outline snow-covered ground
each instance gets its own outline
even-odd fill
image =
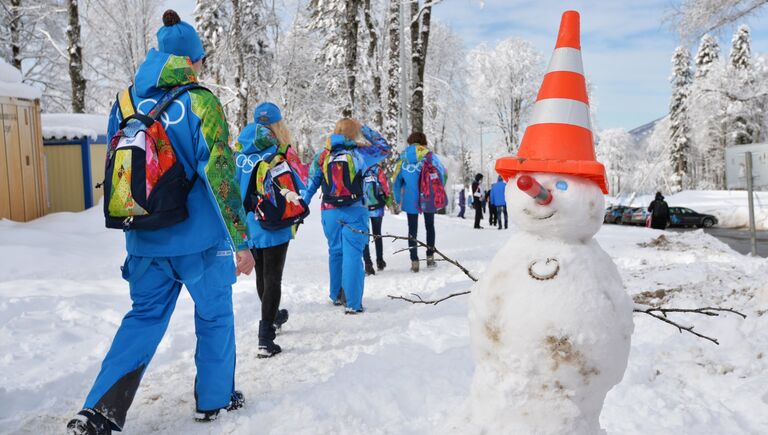
[[[667,196],[666,200],[670,207],[685,207],[690,208],[700,213],[711,214],[718,218],[718,226],[726,228],[743,228],[748,226],[748,197],[747,192],[738,190],[726,191],[715,190],[711,191],[692,191],[688,190]],[[754,192],[754,202],[756,226],[758,230],[768,230],[768,192]],[[642,195],[638,196],[627,196],[609,199],[605,202],[623,205],[629,205],[637,207],[647,207],[654,198],[654,195]]]
[[[366,280],[365,315],[347,316],[327,302],[326,244],[319,225],[319,213],[316,209],[291,246],[284,281],[283,305],[291,311],[291,319],[277,341],[285,351],[273,359],[256,359],[259,304],[252,277],[242,277],[234,288],[238,347],[237,385],[247,395],[247,407],[209,424],[193,423],[194,335],[191,299],[183,292],[166,335],[134,401],[124,433],[405,434],[421,434],[433,431],[463,404],[474,371],[469,345],[466,296],[433,306],[417,306],[386,298],[416,292],[430,298],[469,288],[470,282],[459,270],[441,262],[437,270],[410,274],[407,253],[392,255],[402,244],[385,242],[389,269]],[[719,337],[721,346],[691,337],[647,316],[637,315],[629,365],[623,381],[608,394],[601,424],[613,434],[768,434],[768,260],[742,256],[702,231],[666,234],[670,242],[656,247],[640,247],[662,233],[644,228],[604,226],[596,238],[615,260],[630,294],[657,291],[643,301],[660,300],[667,306],[725,306],[742,310],[749,316],[745,321],[733,315],[716,318],[687,317],[701,332]],[[100,207],[84,212],[54,214],[24,225],[0,220],[0,433],[61,433],[66,420],[78,410],[130,300],[118,270],[123,258],[122,233],[103,229]],[[471,221],[437,216],[438,247],[479,275],[510,234],[496,229],[472,230]],[[385,217],[384,231],[405,235],[405,215]]]

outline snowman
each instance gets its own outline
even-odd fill
[[[606,393],[622,379],[627,364],[633,327],[631,299],[625,291],[616,266],[593,238],[602,224],[606,186],[605,169],[595,158],[579,41],[579,14],[572,10],[563,14],[556,47],[517,156],[497,160],[496,171],[509,181],[505,192],[510,218],[519,229],[498,253],[471,294],[469,314],[473,354],[476,368],[465,413],[453,427],[455,433],[540,435],[557,434],[593,435],[606,433],[600,428],[599,418]]]

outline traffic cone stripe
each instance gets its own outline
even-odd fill
[[[570,124],[552,123],[543,123],[528,126],[520,148],[525,148],[527,152],[524,158],[530,160],[545,160],[560,161],[564,160],[583,161],[595,161],[594,147],[590,146],[577,146],[581,144],[592,144],[593,136],[589,129]],[[557,155],[552,154],[552,149],[557,149]]]
[[[543,124],[568,124],[578,126],[586,129],[591,130],[589,107],[585,104],[579,101],[569,99],[555,98],[551,98],[538,101],[534,107],[530,125]]]
[[[555,50],[548,66],[547,72],[564,71],[568,71],[584,75],[583,68],[582,58],[580,50],[566,47]]]
[[[552,98],[560,98],[576,100],[588,104],[588,98],[586,90],[586,83],[583,74],[566,71],[554,71],[546,74],[537,97],[537,101]]]

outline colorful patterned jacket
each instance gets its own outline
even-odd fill
[[[187,202],[189,217],[181,223],[157,230],[134,230],[125,232],[127,252],[132,255],[154,257],[174,256],[198,253],[226,241],[236,249],[246,248],[247,233],[244,208],[240,196],[240,188],[235,178],[235,163],[232,151],[229,147],[229,131],[225,116],[218,99],[210,91],[203,89],[194,89],[180,96],[161,117],[162,122],[179,160],[183,165],[190,180],[196,172],[199,177],[189,194]],[[148,113],[160,97],[172,87],[198,82],[189,58],[165,54],[152,48],[137,72],[131,90],[131,97],[135,110],[140,113]],[[116,133],[122,118],[117,101],[111,110],[108,127],[109,138]]]
[[[402,153],[395,165],[392,187],[395,203],[400,204],[402,210],[408,214],[419,214],[419,181],[422,165],[422,161],[430,150],[425,146],[417,144],[410,144]],[[433,154],[433,163],[440,174],[444,186],[447,180],[447,175],[444,167],[437,155]]]
[[[383,160],[391,151],[391,147],[381,135],[366,125],[362,127],[361,132],[370,145],[361,146],[341,135],[331,135],[326,144],[325,148],[318,152],[313,159],[310,168],[307,189],[302,197],[308,205],[312,198],[321,186],[324,176],[323,170],[325,160],[344,150],[353,150],[354,165],[356,170],[361,176],[372,166]],[[322,210],[336,207],[329,204],[323,203]],[[362,207],[364,198],[357,204]]]
[[[293,148],[287,145],[280,145],[272,132],[262,125],[250,123],[241,132],[235,144],[235,151],[236,175],[240,186],[241,198],[245,201],[251,177],[257,172],[257,168],[260,161],[270,159],[279,152],[285,155],[285,159],[294,171],[301,177],[302,164]],[[263,228],[256,218],[253,210],[246,210],[246,217],[248,228],[248,245],[252,248],[266,248],[283,244],[289,242],[293,237],[293,232],[291,227],[277,230],[267,230]],[[299,190],[305,190],[304,181],[300,180]]]

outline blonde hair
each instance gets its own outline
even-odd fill
[[[333,134],[340,134],[344,136],[348,139],[358,143],[361,131],[361,126],[360,122],[354,119],[350,118],[343,118],[337,122]]]
[[[266,125],[266,126],[275,136],[278,141],[281,145],[293,145],[290,131],[288,128],[286,123],[282,119],[272,124]]]

